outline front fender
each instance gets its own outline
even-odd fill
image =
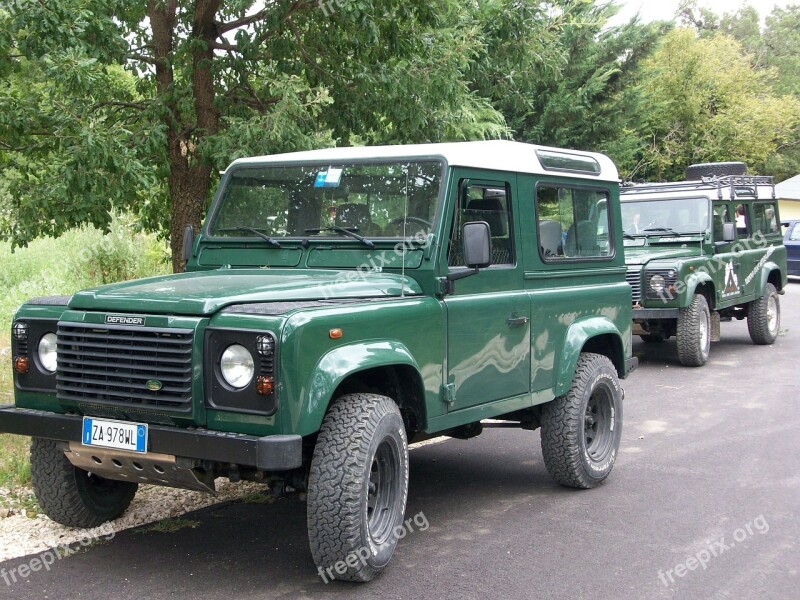
[[[405,345],[396,341],[377,340],[340,346],[323,355],[317,363],[305,388],[308,392],[302,411],[298,415],[299,421],[293,425],[293,431],[305,435],[318,431],[334,393],[341,383],[352,374],[372,368],[401,365],[413,367],[419,373],[419,368],[415,360]]]
[[[616,342],[614,351],[622,354],[624,346],[621,333],[612,320],[603,316],[592,316],[572,323],[567,332],[562,354],[560,358],[555,389],[555,395],[560,396],[566,393],[570,387],[581,352],[588,341],[602,335],[611,335]],[[617,361],[610,357],[618,368]]]
[[[686,286],[685,293],[679,294],[678,301],[679,308],[685,308],[689,306],[693,300],[698,287],[705,284],[710,284],[713,288],[714,284],[713,279],[707,271],[703,270],[699,270],[690,274],[686,279]]]

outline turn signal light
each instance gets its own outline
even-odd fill
[[[256,390],[259,395],[268,396],[274,391],[274,378],[267,376],[258,376],[256,384]]]
[[[343,332],[342,329],[338,328],[334,328],[329,331],[329,335],[330,339],[339,339],[343,336]]]
[[[16,373],[21,374],[25,374],[29,372],[30,362],[28,356],[18,356],[14,358],[13,364],[13,368]]]

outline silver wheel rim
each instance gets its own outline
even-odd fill
[[[700,321],[699,325],[700,343],[700,349],[703,355],[707,354],[709,346],[709,320],[707,315],[704,315],[704,318]]]
[[[777,302],[774,296],[770,295],[768,299],[767,308],[767,323],[770,334],[775,334],[778,324],[778,307]]]

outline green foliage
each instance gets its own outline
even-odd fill
[[[30,483],[29,447],[31,438],[8,434],[0,434],[0,488],[16,488]],[[0,496],[0,506],[5,504]]]
[[[110,232],[106,234],[90,225],[68,231],[58,239],[48,238],[36,239],[26,248],[16,250],[12,256],[10,244],[0,244],[0,287],[5,291],[0,300],[0,337],[7,338],[13,314],[17,307],[31,297],[47,295],[70,294],[78,290],[106,283],[167,273],[169,256],[163,244],[152,235],[137,232],[130,215],[112,215],[110,219]]]
[[[637,115],[638,121],[629,124],[642,142],[637,154],[638,164],[622,162],[623,172],[650,179],[681,179],[685,165],[698,162],[742,160],[757,168],[761,167],[777,149],[791,140],[800,121],[800,102],[792,96],[779,97],[773,94],[771,86],[773,73],[765,69],[756,70],[735,39],[719,33],[699,39],[692,29],[677,29],[666,35],[659,47],[642,65],[637,91],[641,103],[649,109]]]
[[[769,84],[775,95],[783,99],[800,99],[800,5],[795,4],[776,8],[766,17],[765,26],[762,30],[758,13],[753,7],[747,6],[734,13],[725,13],[721,17],[706,9],[698,8],[693,1],[682,10],[682,19],[695,28],[702,37],[709,38],[718,33],[723,33],[737,40],[743,47],[753,68],[768,71],[770,80]],[[760,172],[775,175],[777,180],[787,179],[800,172],[800,127],[795,127],[794,131],[769,153],[766,159],[752,166]],[[766,111],[760,106],[752,105],[752,109],[762,114]]]

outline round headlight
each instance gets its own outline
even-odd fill
[[[242,389],[248,386],[252,380],[254,373],[254,361],[250,352],[243,346],[236,344],[228,347],[222,355],[220,362],[220,370],[223,378],[230,386],[236,389]]]
[[[40,339],[38,347],[38,356],[40,365],[49,373],[54,373],[57,368],[57,336],[53,333],[48,333],[43,336]]]
[[[661,274],[656,274],[651,277],[650,282],[650,286],[651,290],[657,293],[663,292],[665,288],[665,279]]]

